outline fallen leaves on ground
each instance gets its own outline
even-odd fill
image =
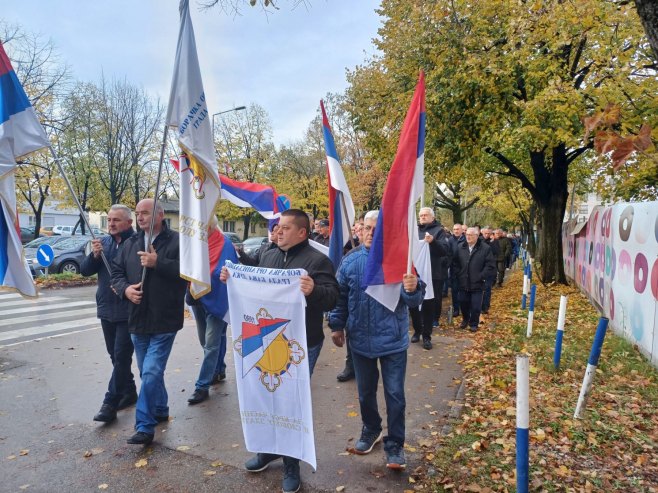
[[[517,270],[510,273],[504,287],[494,289],[486,327],[474,334],[455,331],[455,336],[470,338],[473,342],[461,355],[466,393],[461,415],[451,422],[451,431],[446,435],[432,433],[433,448],[424,448],[426,467],[436,470],[436,475],[419,479],[413,490],[444,491],[511,491],[515,485],[516,354],[523,352],[530,354],[530,490],[592,492],[598,491],[658,492],[658,373],[636,348],[609,330],[605,340],[593,386],[582,420],[575,420],[573,415],[599,316],[586,297],[570,286],[538,284],[532,338],[526,338],[527,311],[521,310],[522,273]],[[552,364],[560,294],[569,296],[560,368],[556,370]]]
[[[134,464],[136,468],[140,468],[144,467],[148,465],[148,460],[146,459],[141,459],[137,461]]]

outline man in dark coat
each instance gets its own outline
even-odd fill
[[[506,236],[502,229],[497,229],[495,232],[495,241],[498,245],[499,250],[495,259],[496,261],[496,266],[498,274],[497,281],[499,287],[502,286],[507,265],[507,260],[511,253],[512,249],[510,240]]]
[[[279,269],[305,269],[308,274],[300,277],[300,287],[306,299],[305,314],[309,371],[312,374],[323,344],[324,337],[323,328],[323,313],[329,311],[335,307],[339,294],[339,289],[333,265],[327,256],[317,250],[309,244],[308,235],[310,224],[307,214],[298,209],[290,209],[281,213],[277,236],[277,246],[264,253],[260,261],[259,267]],[[283,491],[297,491],[301,485],[299,459],[283,456],[284,465]],[[282,456],[268,453],[258,453],[245,463],[245,468],[251,472],[259,472],[267,468],[271,462],[278,459]],[[224,267],[220,278],[224,283],[227,279],[228,271]]]
[[[131,369],[132,364],[133,346],[128,329],[128,313],[131,305],[128,300],[119,298],[111,288],[111,274],[107,269],[101,255],[101,251],[109,263],[116,257],[125,243],[134,233],[130,208],[119,203],[111,206],[107,216],[107,223],[109,235],[92,240],[92,252],[81,262],[81,274],[86,277],[98,273],[98,288],[96,293],[97,315],[100,320],[107,351],[112,361],[113,369],[101,409],[94,417],[94,421],[109,423],[116,419],[117,411],[133,405],[137,400],[136,386]]]
[[[419,238],[429,243],[432,276],[432,280],[422,280],[428,284],[432,283],[435,298],[423,300],[421,308],[414,308],[410,309],[414,332],[410,342],[418,342],[422,336],[424,349],[428,350],[432,348],[431,337],[434,321],[440,318],[441,311],[442,291],[443,282],[448,276],[448,270],[451,258],[450,249],[447,236],[442,225],[436,220],[432,209],[428,207],[420,208],[419,215],[418,233]]]
[[[450,282],[452,303],[453,317],[459,316],[460,310],[459,285],[458,275],[460,268],[458,262],[458,249],[461,244],[465,242],[465,236],[462,232],[462,226],[459,222],[453,225],[452,234],[448,238],[452,254],[449,276],[450,274]]]
[[[145,233],[150,227],[154,199],[144,199],[137,204],[135,213],[141,232],[127,240],[125,245],[112,265],[112,285],[119,297],[131,303],[128,324],[142,381],[136,408],[136,433],[128,439],[128,443],[147,445],[153,442],[155,427],[158,423],[169,419],[168,397],[164,381],[164,373],[177,331],[183,327],[184,317],[184,299],[187,282],[180,277],[179,236],[169,228],[164,220],[164,212],[159,202],[156,207],[152,241],[148,247]],[[142,286],[142,269],[146,267],[146,275]]]
[[[477,332],[482,304],[483,292],[487,278],[495,273],[495,265],[493,256],[489,247],[479,236],[478,228],[469,227],[466,234],[466,242],[459,247],[458,258],[460,269],[458,276],[460,285],[461,307],[463,319],[460,328],[464,329],[468,326],[471,332]]]

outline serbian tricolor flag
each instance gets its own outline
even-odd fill
[[[214,229],[208,238],[209,254],[211,278],[211,291],[207,294],[200,298],[200,300],[206,311],[219,318],[223,319],[228,309],[228,297],[226,284],[220,281],[221,270],[227,260],[237,264],[238,256],[232,242],[218,229]]]
[[[392,311],[397,307],[403,275],[412,269],[410,259],[414,244],[417,240],[416,203],[421,199],[424,192],[425,97],[424,73],[421,71],[411,104],[403,125],[395,159],[389,173],[385,187],[379,216],[365,269],[363,282],[367,293]]]
[[[37,296],[37,292],[27,263],[24,258],[19,232],[15,190],[15,180],[16,158],[50,145],[49,141],[27,96],[14,71],[1,42],[0,44],[0,290],[9,290],[16,291],[26,296]]]
[[[180,165],[180,202],[179,223],[181,227],[179,238],[181,256],[180,261],[180,276],[190,282],[190,292],[196,300],[210,291],[211,280],[207,237],[208,223],[218,201],[220,188],[211,125],[211,116],[208,110],[200,70],[193,28],[189,10],[188,0],[180,0],[180,28],[174,70],[166,120],[167,126],[174,127],[178,142],[183,152]]]
[[[329,257],[337,271],[342,258],[344,245],[351,239],[351,226],[354,221],[355,212],[351,196],[340,163],[336,149],[334,140],[322,99],[320,103],[322,114],[323,135],[327,157],[327,169],[329,194],[330,232]]]
[[[252,207],[266,219],[274,219],[279,217],[280,213],[290,208],[290,201],[287,196],[278,194],[272,186],[249,182],[236,181],[220,174],[221,188],[221,197],[239,207]]]

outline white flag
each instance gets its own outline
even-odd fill
[[[210,291],[210,278],[207,233],[208,222],[219,198],[220,188],[214,149],[210,114],[207,107],[199,65],[192,23],[190,18],[188,0],[182,0],[180,6],[181,22],[171,91],[166,121],[167,125],[176,127],[176,135],[180,146],[186,157],[181,157],[179,172],[180,176],[180,271],[181,277],[191,281],[190,291],[194,298],[199,298]]]
[[[246,447],[249,451],[277,454],[298,458],[316,468],[312,408],[305,321],[305,298],[300,289],[299,277],[307,274],[303,269],[287,270],[252,267],[226,262],[230,277],[227,282],[229,303],[228,319],[231,329],[240,410]]]

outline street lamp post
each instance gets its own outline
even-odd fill
[[[236,107],[226,110],[222,111],[212,114],[212,124],[213,136],[214,138],[215,128],[215,117],[219,115],[235,111],[247,110],[245,106],[238,106],[240,107]]]

